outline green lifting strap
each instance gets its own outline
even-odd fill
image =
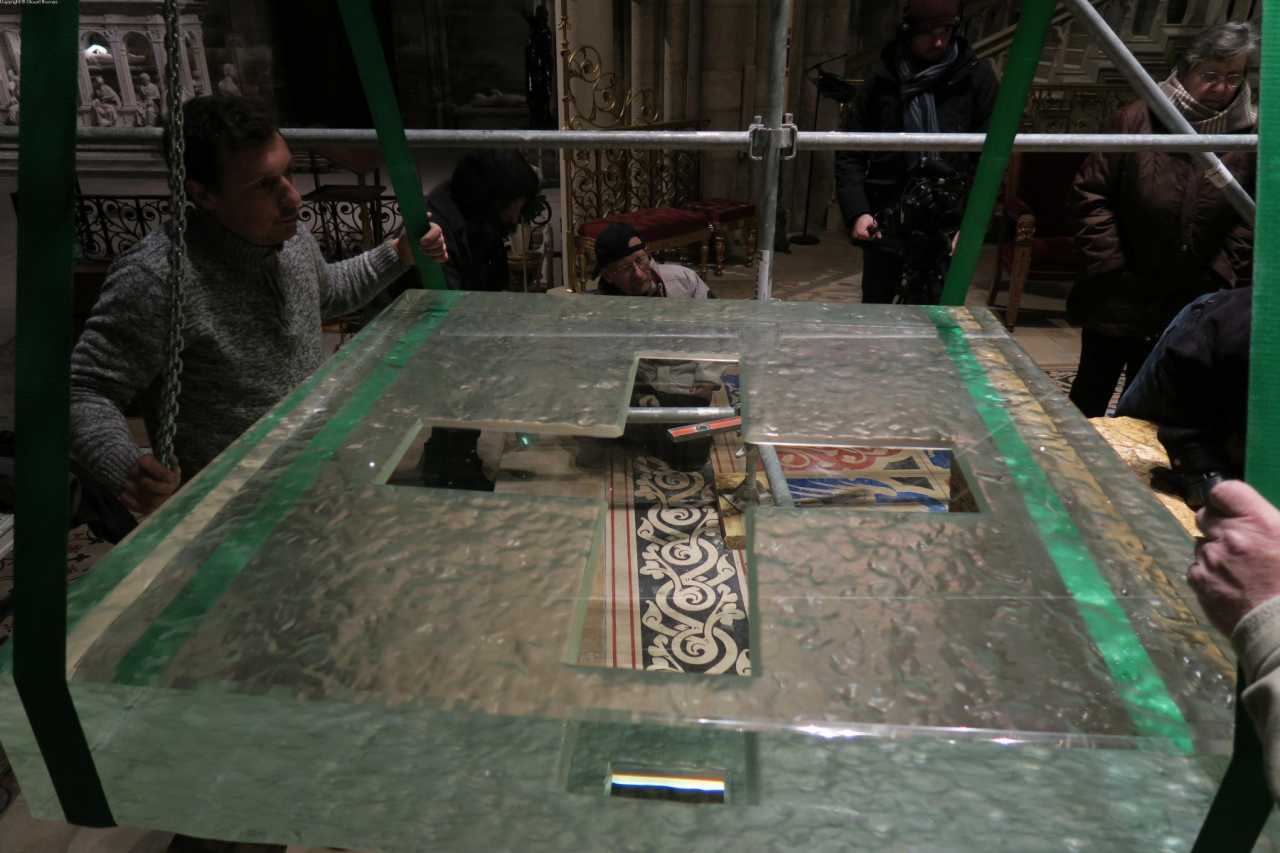
[[[1262,745],[1251,720],[1237,694],[1232,757],[1190,853],[1251,853],[1270,816],[1273,806],[1266,780]],[[1243,670],[1237,669],[1237,683],[1243,682]]]
[[[1026,0],[1020,14],[997,100],[989,126],[940,303],[945,306],[963,306],[976,267],[984,238],[1008,164],[1014,139],[1020,124],[1056,6],[1056,0]]]
[[[13,679],[66,819],[73,824],[96,827],[115,825],[66,681],[68,485],[69,462],[70,354],[72,342],[73,247],[75,242],[75,142],[79,46],[79,0],[62,0],[54,4],[24,4],[21,15],[21,36],[24,58],[20,97],[23,107],[19,144],[17,297],[16,420]]]
[[[1280,33],[1264,33],[1261,48],[1256,196],[1257,208],[1254,247],[1254,276],[1249,381],[1248,432],[1246,450],[1246,480],[1273,504],[1280,505],[1280,457],[1270,443],[1280,431],[1280,304],[1280,243],[1264,237],[1280,217],[1280,37]],[[1236,729],[1231,760],[1193,849],[1193,853],[1232,853],[1252,850],[1274,807],[1266,783],[1262,745],[1237,693]],[[1262,20],[1269,30],[1280,15],[1280,0],[1264,0]],[[1243,685],[1243,673],[1237,675],[1238,685]]]
[[[1280,29],[1262,40],[1259,94],[1259,138],[1257,160],[1257,211],[1254,268],[1254,282],[1246,468],[1246,480],[1274,504],[1280,505],[1280,457],[1270,443],[1280,431],[1280,243],[1265,237],[1274,223],[1280,226]],[[1280,13],[1280,0],[1265,0],[1263,20],[1273,27]]]
[[[410,239],[423,287],[427,289],[447,289],[442,270],[422,253],[419,242],[429,229],[429,220],[420,184],[408,145],[400,113],[383,53],[376,26],[368,0],[338,0],[339,7],[399,206],[404,224]]]

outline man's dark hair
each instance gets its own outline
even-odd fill
[[[521,219],[531,219],[536,210],[540,183],[535,171],[518,151],[509,149],[482,149],[469,152],[455,168],[452,176],[450,194],[460,211],[469,219],[476,217],[494,218],[499,210],[524,197],[525,203],[521,212]]]
[[[183,117],[184,161],[188,178],[215,190],[219,188],[224,168],[223,151],[233,152],[266,144],[279,130],[269,117],[260,102],[252,98],[219,95],[195,97],[184,103]],[[169,166],[169,131],[167,126],[164,132],[164,151],[166,162]]]

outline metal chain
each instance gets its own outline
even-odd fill
[[[184,160],[182,59],[177,0],[165,0],[163,8],[166,60],[165,77],[169,161],[170,217],[168,228],[170,243],[168,254],[169,268],[170,324],[167,345],[167,358],[163,371],[163,387],[158,432],[155,441],[154,454],[163,464],[171,465],[181,383],[183,338],[186,265],[185,165]]]

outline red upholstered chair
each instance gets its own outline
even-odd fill
[[[758,224],[755,205],[730,199],[714,198],[684,204],[685,209],[699,211],[706,214],[710,220],[715,242],[716,275],[721,277],[726,250],[728,234],[740,230],[746,231],[747,253],[746,266],[754,265]]]
[[[697,243],[701,244],[700,274],[706,278],[709,244],[712,232],[712,222],[704,212],[669,207],[657,207],[618,214],[585,222],[578,227],[575,241],[577,248],[575,260],[578,282],[585,283],[594,267],[594,241],[604,229],[615,222],[625,222],[634,226],[644,239],[650,253]]]
[[[1074,243],[1074,228],[1068,224],[1065,213],[1066,200],[1076,175],[1088,153],[1049,153],[1015,153],[1011,160],[1004,206],[1004,213],[997,227],[999,235],[992,287],[986,304],[994,306],[1004,271],[1009,274],[1009,291],[1004,323],[1010,331],[1014,329],[1025,283],[1029,280],[1067,282],[1075,281],[1079,262]],[[1006,241],[1007,225],[1011,219],[1016,229],[1013,242]]]

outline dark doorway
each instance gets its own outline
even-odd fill
[[[341,128],[372,127],[372,121],[337,3],[311,0],[274,0],[270,3],[273,47],[279,91],[280,123],[300,127],[316,124]],[[372,0],[371,4],[393,86],[396,80],[395,56],[392,36],[390,0]]]

